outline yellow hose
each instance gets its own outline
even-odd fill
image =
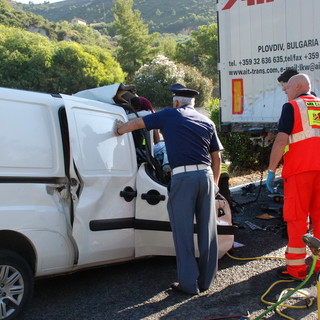
[[[255,260],[268,259],[272,259],[285,260],[285,258],[281,257],[259,257],[243,258],[235,257],[231,255],[227,252],[226,255],[233,259],[238,260]]]
[[[258,320],[270,312],[275,309],[278,313],[277,308],[282,305],[280,304],[282,303],[290,297],[302,287],[311,277],[315,268],[316,263],[317,259],[317,256],[313,255],[313,262],[310,270],[305,280],[304,280],[295,288],[291,290],[291,293],[286,294],[283,298],[279,298],[277,302],[275,303],[269,308],[259,316],[253,320]],[[295,319],[285,316],[286,318],[291,320],[295,320]],[[282,316],[283,315],[281,312],[278,314]],[[309,300],[312,301],[313,304],[313,301],[310,297]],[[291,308],[294,306],[286,306]],[[287,280],[283,280],[287,282],[289,281]],[[279,296],[283,296],[282,294]],[[274,285],[270,286],[273,287]],[[307,307],[306,305],[305,309]]]
[[[313,256],[313,262],[310,270],[308,275],[306,279],[294,289],[290,288],[283,290],[280,295],[276,303],[264,300],[264,298],[271,290],[276,284],[286,282],[294,282],[294,280],[281,280],[276,282],[271,285],[268,289],[261,297],[261,301],[266,304],[272,306],[264,312],[253,320],[258,320],[273,310],[275,310],[280,316],[290,320],[296,320],[282,313],[279,309],[279,307],[288,308],[302,309],[310,307],[313,303],[313,299],[303,292],[299,290],[311,277],[315,267],[317,256]],[[296,292],[300,292],[298,293],[305,295],[309,302],[304,306],[299,306],[285,305],[281,303],[286,300]],[[241,258],[235,257],[231,255],[227,252],[226,255],[233,259],[238,260],[253,260],[270,259],[274,259],[285,260],[285,258],[279,257],[263,257]],[[318,306],[320,306],[320,302],[319,298],[320,292],[320,275],[317,280],[318,300]],[[319,309],[318,311],[318,318],[320,319]],[[289,290],[291,293],[286,294]]]
[[[292,288],[287,288],[289,289],[284,289],[279,296],[278,300],[276,301],[278,302],[283,298],[286,293],[291,291],[298,292],[306,297],[308,302],[306,305],[302,306],[296,306],[281,304],[277,305],[275,309],[276,312],[281,316],[287,319],[292,320],[296,320],[282,313],[279,309],[280,307],[285,308],[304,309],[309,307],[313,304],[313,300],[309,295],[302,291],[296,290]],[[265,297],[277,284],[282,283],[287,283],[294,282],[294,280],[279,280],[271,285],[268,289],[261,297],[261,302],[265,303],[265,304],[273,306],[276,303],[268,301],[264,299]]]

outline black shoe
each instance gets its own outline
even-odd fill
[[[171,283],[171,288],[172,290],[182,294],[189,295],[197,295],[200,293],[193,293],[187,292],[181,289],[178,283],[173,283],[172,285]]]
[[[282,267],[277,270],[277,274],[278,278],[279,278],[283,280],[289,280],[302,281],[306,278],[305,277],[300,279],[300,278],[295,277],[289,274],[286,267]]]

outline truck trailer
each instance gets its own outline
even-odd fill
[[[318,17],[320,10],[320,1],[316,0],[217,0],[216,6],[218,25],[219,49],[220,97],[221,125],[220,130],[224,132],[253,132],[257,133],[274,132],[281,113],[282,107],[287,98],[278,83],[277,78],[288,68],[294,68],[300,73],[305,73],[310,77],[313,91],[318,95],[320,78],[320,28],[318,22]]]

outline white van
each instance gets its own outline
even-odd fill
[[[126,121],[135,114],[116,104],[113,99],[123,84],[84,91],[72,96],[47,94],[6,88],[0,88],[0,296],[0,319],[13,319],[32,297],[34,278],[71,272],[85,268],[130,260],[140,257],[154,255],[175,255],[170,226],[166,208],[167,198],[166,182],[162,179],[152,155],[152,135],[145,131],[146,146],[144,152],[146,159],[138,162],[134,135],[130,133],[117,137],[112,133],[115,119]],[[219,217],[219,258],[232,247],[234,230],[229,213]]]

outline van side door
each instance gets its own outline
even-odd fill
[[[167,208],[168,195],[167,186],[157,181],[149,172],[148,165],[145,163],[140,166],[137,176],[137,194],[138,192],[136,207],[135,232],[135,250],[136,257],[152,255],[159,255],[174,256],[175,252]]]
[[[71,96],[62,95],[66,110],[68,121],[71,153],[72,157],[70,175],[72,184],[74,209],[73,236],[77,244],[79,252],[78,264],[97,264],[107,262],[113,262],[132,259],[134,255],[134,214],[136,198],[135,193],[135,181],[137,166],[133,140],[131,135],[124,135],[120,137],[114,137],[113,130],[115,119],[126,121],[126,114],[122,108],[104,103]]]

